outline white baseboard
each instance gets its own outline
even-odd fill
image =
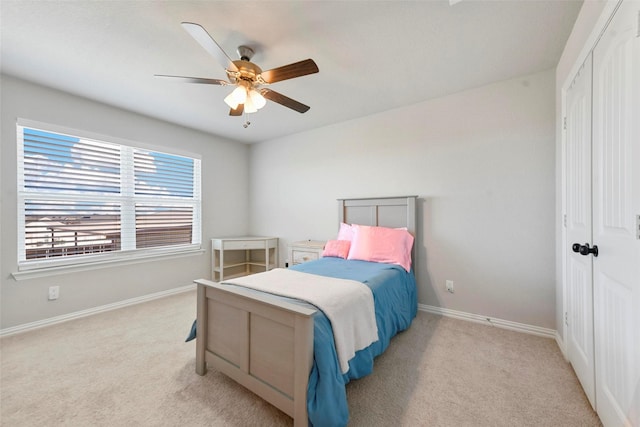
[[[0,329],[0,337],[20,333],[104,312],[161,298],[195,289],[196,284],[192,284],[122,301],[55,317],[8,328]],[[427,312],[448,317],[490,325],[502,328],[531,334],[555,339],[564,356],[565,353],[564,342],[555,330],[474,314],[422,304],[418,304],[418,309]]]
[[[559,333],[560,332],[556,332],[555,337],[556,342],[565,360],[568,362],[568,357],[564,340],[562,338]]]
[[[448,317],[484,324],[520,332],[551,338],[558,340],[559,337],[555,330],[501,319],[448,309],[429,305],[419,304],[418,306],[419,310]]]
[[[0,329],[0,337],[16,334],[76,319],[124,307],[142,303],[195,289],[196,284],[191,284],[185,286],[129,299],[89,309],[58,316],[38,321],[28,323],[4,329]]]

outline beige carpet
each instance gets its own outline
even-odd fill
[[[217,372],[211,371],[203,378],[195,374],[195,344],[183,342],[195,316],[195,291],[169,297],[1,339],[0,423],[3,427],[20,426],[271,426],[293,425],[290,418]],[[372,375],[350,383],[347,387],[352,426],[600,426],[571,368],[565,361],[553,340],[437,316],[420,312],[409,330],[393,339],[387,352],[378,358]]]

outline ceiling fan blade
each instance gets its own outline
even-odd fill
[[[164,75],[155,74],[154,77],[166,78],[174,80],[180,80],[184,82],[191,83],[210,84],[215,85],[219,85],[223,86],[225,85],[229,85],[230,83],[224,80],[216,79],[205,78],[193,77],[180,76]]]
[[[239,71],[231,59],[203,27],[198,24],[187,22],[181,22],[183,27],[195,40],[225,68],[232,71]]]
[[[239,104],[237,108],[235,109],[230,109],[229,115],[232,116],[240,116],[243,114],[244,110],[244,104]]]
[[[301,113],[304,113],[310,109],[310,107],[292,99],[272,90],[263,87],[260,91],[264,98],[277,103]]]
[[[319,72],[319,70],[315,62],[311,59],[308,59],[287,65],[262,72],[261,75],[262,79],[267,83],[274,83],[280,81],[298,77]]]

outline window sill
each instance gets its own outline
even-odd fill
[[[105,260],[81,264],[63,265],[44,267],[21,271],[11,273],[11,276],[17,281],[51,276],[55,275],[86,271],[122,265],[136,264],[151,261],[155,261],[183,257],[200,255],[206,252],[203,248],[198,248],[185,251],[157,254],[148,254],[140,256],[130,256],[125,259],[121,258]]]

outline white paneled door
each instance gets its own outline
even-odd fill
[[[567,313],[565,319],[567,334],[567,355],[580,381],[591,404],[595,409],[595,376],[594,353],[592,256],[585,256],[573,250],[574,246],[592,242],[592,203],[591,142],[592,64],[590,55],[583,65],[566,93],[566,117],[565,121],[566,133],[566,235],[568,240],[566,271]]]
[[[605,426],[640,426],[640,237],[639,233],[640,193],[640,1],[624,1],[619,8],[593,51],[593,239],[599,250],[598,256],[593,259],[596,405],[597,411]]]

